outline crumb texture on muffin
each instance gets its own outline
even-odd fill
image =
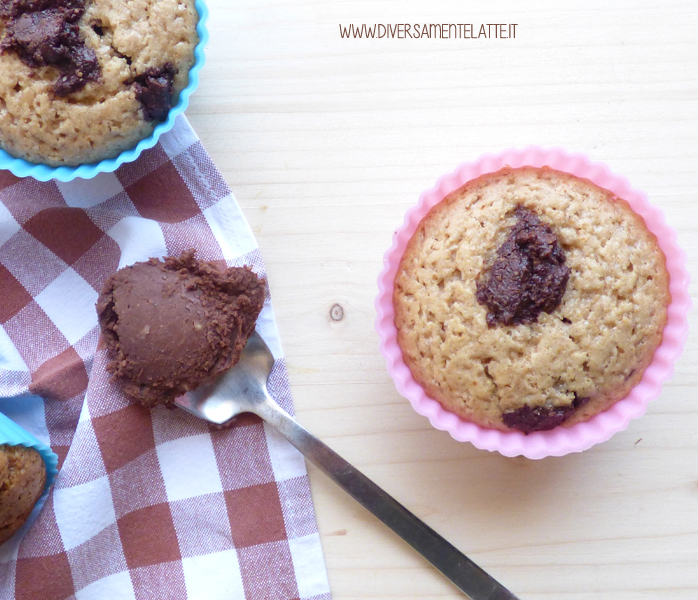
[[[188,83],[188,72],[194,61],[194,49],[198,41],[196,26],[199,19],[192,0],[7,0],[0,11],[0,37],[3,41],[0,56],[0,146],[13,156],[54,166],[89,163],[116,156],[150,134]]]
[[[24,524],[42,493],[46,482],[46,471],[44,461],[36,450],[22,446],[0,445],[0,544],[6,541]]]
[[[399,347],[416,381],[447,409],[484,427],[528,432],[575,424],[609,408],[639,382],[661,340],[670,296],[664,256],[655,238],[625,201],[585,180],[547,168],[508,168],[473,180],[437,204],[424,218],[406,248],[395,279],[393,299]]]

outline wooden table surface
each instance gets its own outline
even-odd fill
[[[484,1],[408,0],[208,0],[211,16],[207,63],[187,115],[240,202],[262,247],[288,366],[299,420],[525,600],[695,600],[698,596],[698,390],[696,319],[691,317],[693,332],[673,377],[647,415],[605,443],[581,454],[535,461],[490,454],[435,430],[397,393],[387,373],[374,329],[376,280],[393,233],[420,192],[459,163],[509,146],[558,145],[607,163],[664,210],[689,258],[693,296],[698,289],[698,6],[694,0]],[[334,600],[366,599],[461,598],[457,590],[393,534],[311,467],[312,490]],[[342,39],[338,27],[367,23],[516,23],[516,39]],[[344,318],[336,323],[329,315],[334,304],[342,306]]]

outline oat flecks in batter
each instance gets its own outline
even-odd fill
[[[188,73],[194,61],[194,48],[198,41],[196,30],[198,16],[192,0],[86,0],[84,14],[79,21],[80,36],[86,47],[96,55],[101,73],[98,80],[86,82],[83,88],[59,98],[53,89],[58,75],[54,66],[28,66],[16,52],[6,51],[0,54],[0,145],[12,155],[31,161],[55,166],[88,163],[115,156],[151,134],[158,122],[147,119],[133,83],[139,75],[163,68],[169,63],[175,67],[173,103],[188,81]],[[0,16],[0,39],[5,37],[8,15]]]
[[[623,201],[587,181],[549,169],[505,169],[470,182],[429,211],[409,243],[395,279],[394,301],[399,342],[405,362],[427,393],[454,413],[485,427],[511,431],[503,416],[512,424],[518,414],[526,424],[514,427],[528,432],[555,426],[555,416],[564,413],[563,426],[587,420],[623,397],[639,381],[661,339],[670,297],[664,257],[653,235],[647,231],[641,218]],[[565,254],[570,276],[560,305],[549,313],[541,312],[532,323],[488,326],[487,307],[476,300],[477,279],[491,267],[516,222],[516,210],[520,206],[532,212],[554,232]],[[541,419],[538,427],[529,413],[538,409],[537,415],[553,415],[552,420]]]

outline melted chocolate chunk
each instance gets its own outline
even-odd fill
[[[13,0],[1,2],[0,14],[10,17],[6,27],[6,34],[0,46],[1,51],[15,51],[24,63],[35,68],[49,66],[57,68],[60,73],[53,90],[57,96],[65,96],[83,88],[88,81],[98,79],[101,71],[94,51],[86,47],[80,33],[78,22],[84,13],[84,0]]]
[[[152,68],[137,76],[133,81],[136,97],[141,104],[145,118],[150,121],[164,121],[172,105],[172,100],[174,93],[174,77],[178,71],[172,63],[166,63],[163,67]]]
[[[574,406],[547,408],[549,407],[536,407],[524,406],[513,411],[506,412],[502,414],[502,419],[505,425],[511,429],[515,429],[526,434],[537,431],[543,431],[553,429],[559,425],[575,411]]]
[[[552,429],[560,425],[568,418],[579,408],[585,405],[591,399],[588,397],[579,397],[575,391],[573,401],[571,405],[559,407],[535,407],[525,406],[513,411],[506,412],[502,414],[502,419],[505,425],[511,429],[515,429],[527,434],[537,431],[544,431]]]
[[[495,261],[489,270],[481,276],[477,284],[476,299],[488,307],[487,322],[490,327],[500,324],[513,325],[535,322],[541,312],[550,313],[561,304],[569,277],[569,268],[564,264],[566,259],[564,252],[558,243],[556,234],[532,212],[519,206],[514,213],[517,220],[509,235],[497,251]]]
[[[61,7],[68,8],[81,8],[84,4],[84,0],[0,0],[0,15],[16,18],[26,13],[30,13],[48,9]]]
[[[63,97],[82,88],[88,80],[97,80],[101,74],[101,70],[99,64],[93,51],[84,46],[74,48],[71,67],[65,70],[54,86],[54,93],[58,96]]]
[[[62,11],[51,9],[32,13],[23,14],[13,21],[9,28],[11,39],[7,41],[8,47],[14,48],[24,62],[34,67],[55,64],[69,59],[69,44],[73,43],[77,37],[77,27],[66,19],[66,15]]]
[[[575,391],[574,394],[574,399],[572,405],[574,409],[576,409],[580,408],[589,402],[590,398],[591,397],[579,397]]]

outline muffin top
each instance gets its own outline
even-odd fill
[[[198,41],[196,26],[199,19],[192,0],[6,0],[0,7],[0,146],[13,156],[54,166],[89,163],[116,156],[152,133],[157,123],[165,119],[169,110],[188,81],[188,72],[194,61],[194,49]]]
[[[46,471],[44,461],[36,450],[22,446],[0,445],[0,544],[10,538],[25,522],[43,491],[46,480]]]
[[[589,182],[551,169],[509,168],[473,180],[444,199],[426,215],[406,248],[395,279],[393,299],[399,346],[415,380],[447,409],[484,427],[529,432],[585,421],[623,397],[639,381],[661,339],[670,297],[664,257],[655,238],[625,201]]]

